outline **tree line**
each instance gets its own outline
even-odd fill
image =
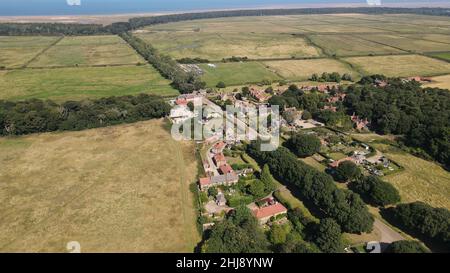
[[[97,35],[110,34],[111,32],[110,27],[105,27],[101,25],[95,24],[77,24],[55,23],[0,23],[0,36],[11,36],[34,35],[46,35],[50,36],[55,35]]]
[[[170,111],[170,106],[160,97],[144,94],[134,96],[110,97],[92,100],[73,101],[69,101],[59,104],[50,100],[33,99],[17,102],[0,100],[0,135],[4,136],[11,135],[21,135],[45,132],[70,130],[70,131],[87,129],[145,120],[164,117],[168,115]]]
[[[371,123],[371,128],[382,134],[390,134],[403,135],[402,142],[407,145],[424,151],[429,155],[439,162],[450,168],[450,93],[446,90],[435,88],[421,88],[420,84],[414,81],[408,82],[397,79],[387,79],[388,85],[384,87],[377,87],[372,84],[363,84],[370,83],[375,79],[371,78],[363,78],[361,82],[362,84],[350,86],[346,91],[347,95],[344,102],[348,114],[355,113],[362,118],[367,118]]]
[[[450,16],[446,8],[398,8],[376,7],[368,7],[346,8],[312,8],[290,9],[272,9],[250,10],[237,10],[221,11],[205,12],[189,13],[165,15],[148,17],[131,18],[129,21],[129,29],[135,29],[146,26],[174,22],[203,19],[249,16],[268,16],[291,15],[316,14],[358,13],[369,14],[418,14],[427,15]]]
[[[199,77],[194,73],[184,71],[177,62],[167,55],[162,55],[152,46],[141,39],[134,36],[129,33],[123,33],[119,35],[126,41],[142,56],[159,71],[162,76],[172,81],[172,86],[177,89],[182,93],[190,93],[196,90],[202,89],[206,87],[206,83],[201,81]]]

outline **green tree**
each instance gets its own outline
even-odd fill
[[[312,119],[312,115],[309,111],[305,110],[304,110],[302,114],[302,118],[303,120],[307,120]]]
[[[276,185],[270,172],[269,166],[266,164],[265,163],[262,170],[260,179],[264,185],[265,191],[267,194],[276,190]]]
[[[212,187],[208,189],[208,195],[214,197],[216,197],[218,194],[218,190],[214,187]]]
[[[349,186],[354,191],[358,193],[369,203],[378,206],[384,206],[400,202],[400,196],[398,190],[394,186],[389,183],[383,181],[379,178],[375,176],[367,176],[369,177],[364,177],[354,182]]]
[[[265,197],[266,193],[265,192],[265,187],[264,183],[260,180],[256,179],[258,180],[254,180],[248,187],[248,192],[257,199],[259,199]]]
[[[318,247],[319,247],[321,251],[328,253],[337,253],[342,252],[343,248],[340,226],[334,220],[330,218],[326,218],[321,220],[317,228],[313,237],[313,240]]]
[[[336,178],[338,181],[345,182],[352,180],[360,176],[361,172],[359,168],[354,162],[350,161],[344,161],[339,164],[335,171],[336,171]]]
[[[190,111],[194,111],[194,107],[195,108],[193,103],[192,102],[188,102],[188,104],[187,105]]]
[[[282,244],[286,242],[287,231],[286,230],[283,226],[276,224],[271,227],[271,228],[268,235],[269,239],[270,242],[275,245],[280,244]]]
[[[222,88],[226,88],[226,84],[222,81],[221,81],[217,83],[216,87],[222,89]]]
[[[319,138],[313,135],[300,134],[296,134],[290,138],[286,143],[286,146],[298,156],[301,157],[307,157],[312,155],[316,153],[320,150],[321,146],[321,142],[320,142]]]

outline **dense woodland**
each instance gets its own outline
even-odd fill
[[[177,89],[182,93],[190,93],[196,90],[205,88],[206,83],[201,81],[197,75],[193,73],[188,73],[181,69],[178,63],[169,56],[159,54],[157,50],[147,43],[140,39],[127,33],[124,33],[120,36],[126,41],[141,55],[160,72],[162,76],[172,81],[172,86]]]
[[[389,84],[385,87],[376,87],[371,84],[363,84],[367,82],[367,78],[362,80],[363,85],[355,85],[351,86],[346,90],[347,96],[344,102],[348,114],[355,113],[363,118],[367,118],[372,123],[370,128],[383,134],[390,134],[403,135],[402,141],[409,146],[418,148],[423,150],[438,161],[448,167],[450,167],[450,94],[448,90],[425,88],[421,88],[419,83],[414,82],[404,82],[399,79],[392,79],[388,80]]]
[[[298,160],[290,151],[283,147],[278,148],[275,152],[261,152],[258,143],[254,142],[248,146],[248,153],[260,163],[268,165],[273,176],[280,181],[287,184],[292,184],[298,187],[304,198],[313,204],[325,214],[325,216],[333,218],[341,227],[344,232],[355,233],[370,232],[374,221],[365,204],[358,195],[350,191],[338,189],[331,176],[315,169]]]
[[[4,136],[9,135],[21,135],[34,133],[47,132],[62,130],[80,130],[107,126],[124,123],[128,123],[156,118],[165,117],[170,111],[170,106],[161,98],[144,94],[136,96],[110,97],[93,100],[70,101],[60,104],[47,100],[34,99],[18,102],[4,101],[0,100],[0,135]]]
[[[0,23],[0,36],[10,36],[33,35],[49,35],[47,36],[56,35],[92,35],[109,34],[111,29],[106,28],[101,25],[93,24],[76,24],[54,23]]]
[[[396,222],[402,229],[423,237],[428,240],[435,241],[444,245],[450,250],[450,211],[444,208],[434,208],[422,202],[413,202],[415,203],[401,204],[388,210]]]

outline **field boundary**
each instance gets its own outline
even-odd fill
[[[49,50],[54,46],[64,39],[65,36],[60,36],[57,40],[52,43],[47,47],[42,50],[32,58],[22,65],[19,69],[22,68],[27,68],[30,64],[36,60],[42,55]]]

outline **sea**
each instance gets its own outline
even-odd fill
[[[76,15],[91,15],[114,14],[141,13],[165,13],[172,12],[223,9],[249,8],[280,7],[308,5],[321,5],[345,3],[346,4],[357,4],[364,5],[368,0],[262,0],[0,0],[0,16],[35,16]],[[382,2],[390,3],[394,2],[399,3],[416,2],[418,1],[398,0],[376,0]],[[434,2],[447,2],[450,0],[431,0]]]

